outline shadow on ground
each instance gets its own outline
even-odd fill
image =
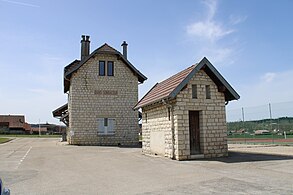
[[[246,162],[263,161],[269,161],[288,160],[293,160],[293,156],[276,155],[270,154],[249,153],[247,152],[230,152],[229,150],[229,156],[227,157],[223,157],[206,160],[209,161],[218,161],[226,163],[237,163]]]

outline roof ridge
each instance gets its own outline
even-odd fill
[[[200,62],[193,65],[177,73],[162,81],[148,91],[146,95],[136,104],[135,109],[137,109],[154,103],[166,98],[171,99],[175,98],[178,93],[186,86],[192,77],[202,69],[206,72],[216,85],[223,86],[227,89],[225,93],[225,100],[227,101],[236,100],[240,98],[240,97],[237,93],[223,77],[209,61],[205,56]]]
[[[194,64],[190,66],[191,67],[186,68],[183,70],[182,70],[179,72],[170,76],[162,81],[158,83],[158,84],[162,83],[167,80],[172,78],[181,74],[185,71],[186,71],[191,68],[193,67],[193,68],[198,64]]]

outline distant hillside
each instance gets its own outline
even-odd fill
[[[275,129],[280,131],[281,132],[285,131],[288,132],[291,130],[293,130],[293,117],[279,117],[281,118],[273,119],[266,119],[250,121],[241,122],[243,121],[233,122],[228,122],[227,124],[228,132],[233,131],[238,131],[241,129],[245,129],[245,131],[253,133],[255,130],[273,130]]]

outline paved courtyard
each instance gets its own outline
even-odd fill
[[[84,147],[64,145],[57,139],[19,138],[5,144],[0,144],[0,175],[5,181],[5,185],[11,190],[11,194],[91,194],[293,194],[293,152],[292,147],[286,148],[286,155],[277,155],[276,150],[282,151],[282,148],[270,147],[250,147],[255,149],[248,149],[242,146],[234,145],[229,145],[230,151],[230,157],[210,160],[174,161],[159,157],[142,156],[140,148],[96,147]],[[256,154],[249,153],[255,151],[260,152]]]

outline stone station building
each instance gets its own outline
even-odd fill
[[[241,98],[237,93],[223,77],[207,59],[203,58],[199,63],[192,66],[157,84],[136,104],[135,109],[142,108],[142,149],[145,154],[154,154],[163,156],[178,160],[227,156],[228,154],[225,106],[229,101]]]
[[[147,78],[130,63],[127,58],[127,43],[124,41],[122,45],[123,49],[123,54],[105,43],[105,44],[90,53],[90,41],[88,36],[83,35],[81,42],[81,60],[75,60],[64,68],[64,93],[68,93],[68,103],[53,111],[53,116],[58,118],[68,126],[67,137],[69,144],[84,145],[137,145],[139,141],[138,134],[139,129],[138,118],[138,111],[133,110],[133,106],[138,102],[138,84],[144,82]]]

